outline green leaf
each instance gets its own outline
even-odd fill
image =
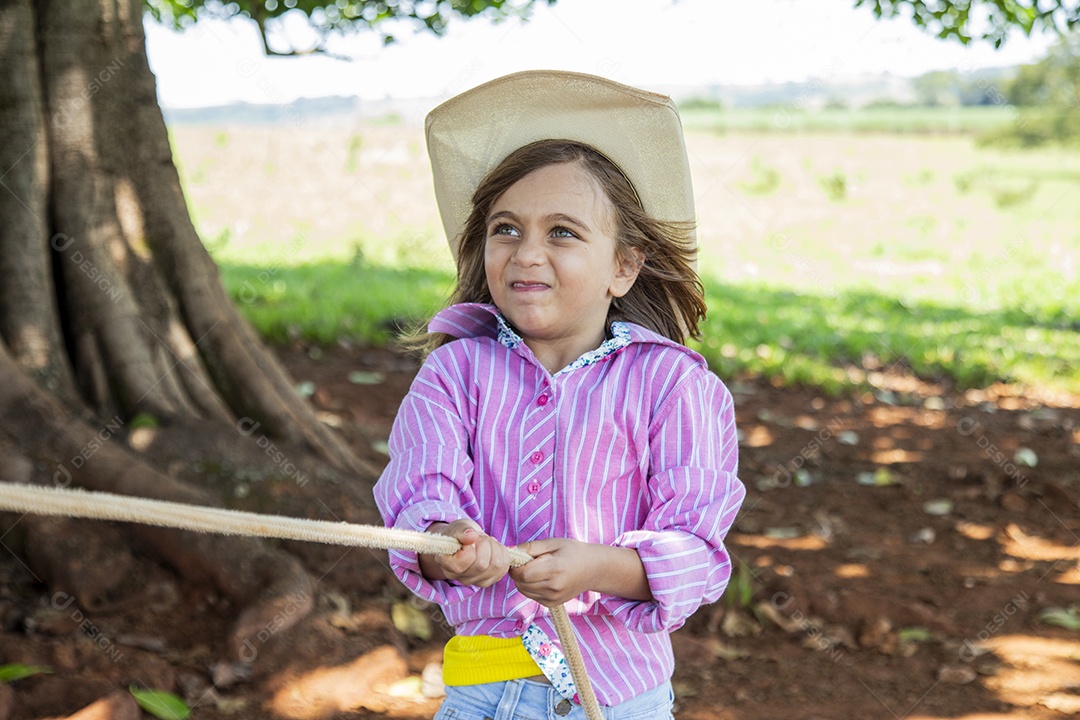
[[[353,371],[348,374],[348,381],[353,384],[368,385],[380,384],[384,381],[385,377],[382,373],[378,372],[357,371]]]
[[[883,467],[879,467],[873,472],[866,471],[857,473],[856,480],[858,484],[873,487],[884,487],[899,484],[899,480],[895,478],[887,468]]]
[[[190,709],[184,701],[174,694],[163,691],[153,690],[141,690],[131,685],[129,691],[142,709],[161,720],[185,720],[190,713]]]
[[[409,603],[400,601],[393,604],[391,610],[391,618],[395,627],[404,634],[424,640],[429,640],[432,636],[433,632],[430,618],[422,611]]]
[[[1040,621],[1046,624],[1058,626],[1075,631],[1080,630],[1080,609],[1076,606],[1071,606],[1068,608],[1049,608],[1041,612],[1038,617]]]
[[[769,527],[763,533],[766,538],[775,539],[793,539],[801,537],[806,533],[796,527]]]
[[[934,636],[930,630],[926,628],[916,626],[900,629],[897,635],[901,641],[924,642],[932,640]]]
[[[139,413],[130,419],[128,425],[130,429],[147,428],[157,428],[160,424],[159,420],[154,416],[148,413]]]
[[[8,683],[43,673],[51,673],[54,671],[50,667],[44,666],[34,666],[17,663],[0,665],[0,682]]]
[[[952,512],[954,508],[954,503],[949,499],[944,498],[929,500],[923,504],[923,510],[926,514],[934,516],[945,516]]]

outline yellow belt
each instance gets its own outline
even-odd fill
[[[483,635],[473,636],[455,636],[448,641],[444,649],[443,676],[444,683],[449,686],[461,686],[504,681],[541,675],[542,671],[525,648],[520,637],[500,638]]]

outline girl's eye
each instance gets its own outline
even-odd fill
[[[552,230],[552,236],[556,238],[576,238],[577,236],[573,231],[567,228],[563,227],[557,227]]]
[[[493,227],[490,232],[490,236],[507,235],[517,235],[517,230],[513,226],[506,224],[500,224]]]

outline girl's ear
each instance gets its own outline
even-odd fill
[[[626,252],[617,252],[615,260],[616,266],[610,291],[612,297],[622,297],[631,289],[638,276],[646,258],[644,254],[638,247],[632,247]]]

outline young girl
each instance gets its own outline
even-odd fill
[[[449,100],[428,115],[427,134],[440,210],[457,262],[457,286],[450,305],[429,323],[429,353],[400,409],[390,439],[391,460],[374,491],[387,526],[448,534],[463,546],[450,557],[391,551],[391,567],[414,593],[438,604],[457,632],[445,648],[444,677],[448,692],[438,718],[548,717],[580,714],[547,608],[566,602],[590,679],[609,719],[671,717],[673,656],[669,635],[701,605],[720,598],[732,569],[723,541],[745,494],[737,474],[737,444],[731,395],[699,356],[681,343],[696,335],[706,306],[694,267],[693,200],[681,127],[671,99],[587,75],[541,71],[506,76]],[[507,548],[516,546],[536,559],[510,570]]]

